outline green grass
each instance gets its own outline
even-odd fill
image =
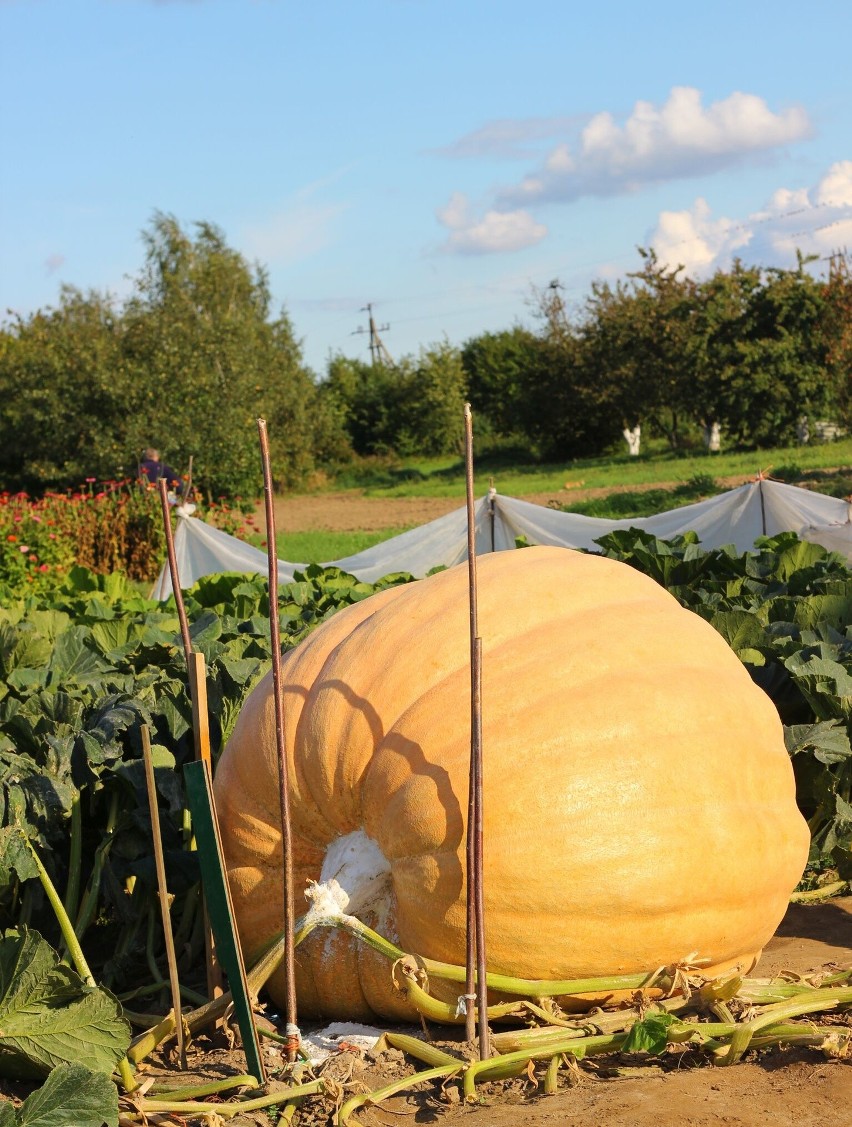
[[[568,501],[559,507],[564,511],[605,519],[616,519],[651,516],[703,500],[724,491],[726,487],[707,474],[699,474],[688,481],[671,488],[652,487],[641,491],[615,492],[603,497],[573,504]]]
[[[625,453],[596,459],[582,459],[546,465],[524,460],[523,452],[516,451],[475,458],[476,491],[479,496],[487,489],[491,476],[499,493],[511,496],[562,490],[567,482],[589,488],[652,484],[675,486],[703,474],[717,478],[738,475],[755,475],[761,471],[777,471],[785,467],[793,472],[782,475],[789,481],[809,472],[837,466],[852,467],[852,437],[830,443],[711,455],[701,450],[675,456],[659,445],[635,459]],[[415,460],[397,465],[381,462],[348,467],[337,476],[332,488],[358,488],[369,496],[384,497],[446,496],[464,498],[465,489],[464,462],[458,456]]]
[[[279,533],[276,538],[278,558],[292,562],[308,563],[338,560],[353,555],[401,533],[404,528],[391,528],[383,530],[340,532],[323,530]]]

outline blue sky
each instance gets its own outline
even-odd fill
[[[25,314],[56,302],[62,282],[125,296],[144,259],[140,233],[156,210],[221,226],[230,245],[268,268],[275,305],[287,308],[310,365],[320,374],[333,351],[368,359],[364,306],[370,301],[392,356],[534,320],[532,294],[558,278],[570,303],[580,303],[594,278],[617,278],[638,265],[637,245],[654,245],[663,259],[704,274],[738,256],[751,263],[790,265],[797,247],[822,257],[852,244],[852,4],[845,0],[692,3],[544,0],[144,0],[0,0],[0,96],[4,114],[0,166],[0,309]]]

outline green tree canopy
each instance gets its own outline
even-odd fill
[[[282,480],[294,483],[315,467],[316,461],[345,449],[345,439],[337,419],[326,410],[285,313],[272,314],[266,273],[227,246],[223,234],[210,223],[196,223],[194,236],[184,231],[173,217],[158,212],[144,233],[145,263],[124,306],[104,295],[62,291],[58,308],[15,321],[3,334],[0,350],[0,391],[15,404],[1,422],[4,483],[49,486],[76,484],[85,476],[110,477],[134,471],[142,448],[153,444],[169,463],[180,469],[193,454],[195,479],[212,495],[256,494],[262,481],[255,419],[268,419],[274,473]]]

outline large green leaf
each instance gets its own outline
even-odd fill
[[[31,852],[24,839],[22,832],[15,826],[0,827],[0,890],[10,884],[14,875],[22,881],[38,877],[38,868]]]
[[[810,750],[819,762],[827,765],[844,762],[852,756],[852,748],[845,725],[836,721],[813,724],[793,725],[785,728],[785,740],[788,752],[792,757]]]
[[[63,1064],[52,1070],[43,1085],[29,1096],[17,1111],[8,1103],[0,1103],[0,1127],[119,1127],[118,1093],[116,1087],[106,1075],[77,1064]]]
[[[23,1079],[47,1075],[54,1066],[65,1063],[84,1063],[88,1068],[110,1074],[124,1055],[130,1042],[130,1031],[115,998],[101,988],[86,986],[71,968],[60,963],[59,957],[37,932],[24,929],[8,932],[0,941],[0,1075]]]
[[[800,651],[786,659],[784,664],[819,719],[829,720],[841,717],[848,719],[852,714],[852,676],[847,668],[839,662],[821,654],[805,655]],[[823,646],[822,653],[828,648]]]
[[[50,638],[39,632],[34,624],[25,622],[14,625],[6,624],[0,625],[0,673],[7,677],[11,672],[20,668],[36,668],[47,664],[51,654],[52,644]]]
[[[110,664],[86,644],[90,636],[90,628],[83,626],[75,626],[63,634],[56,640],[49,664],[52,683],[60,685],[70,680],[83,684],[103,677],[111,668]]]
[[[760,665],[764,664],[764,657],[760,651],[767,645],[766,631],[756,615],[746,610],[719,612],[712,619],[712,625],[725,639],[741,660]]]

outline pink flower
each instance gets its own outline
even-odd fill
[[[50,570],[50,566],[46,563],[42,563],[38,569],[41,572],[46,572]]]
[[[28,545],[22,545],[24,544],[20,545],[18,550],[22,553],[27,554],[30,550],[30,549]]]
[[[96,479],[95,477],[88,477],[85,479],[86,483],[93,483],[97,480]]]

